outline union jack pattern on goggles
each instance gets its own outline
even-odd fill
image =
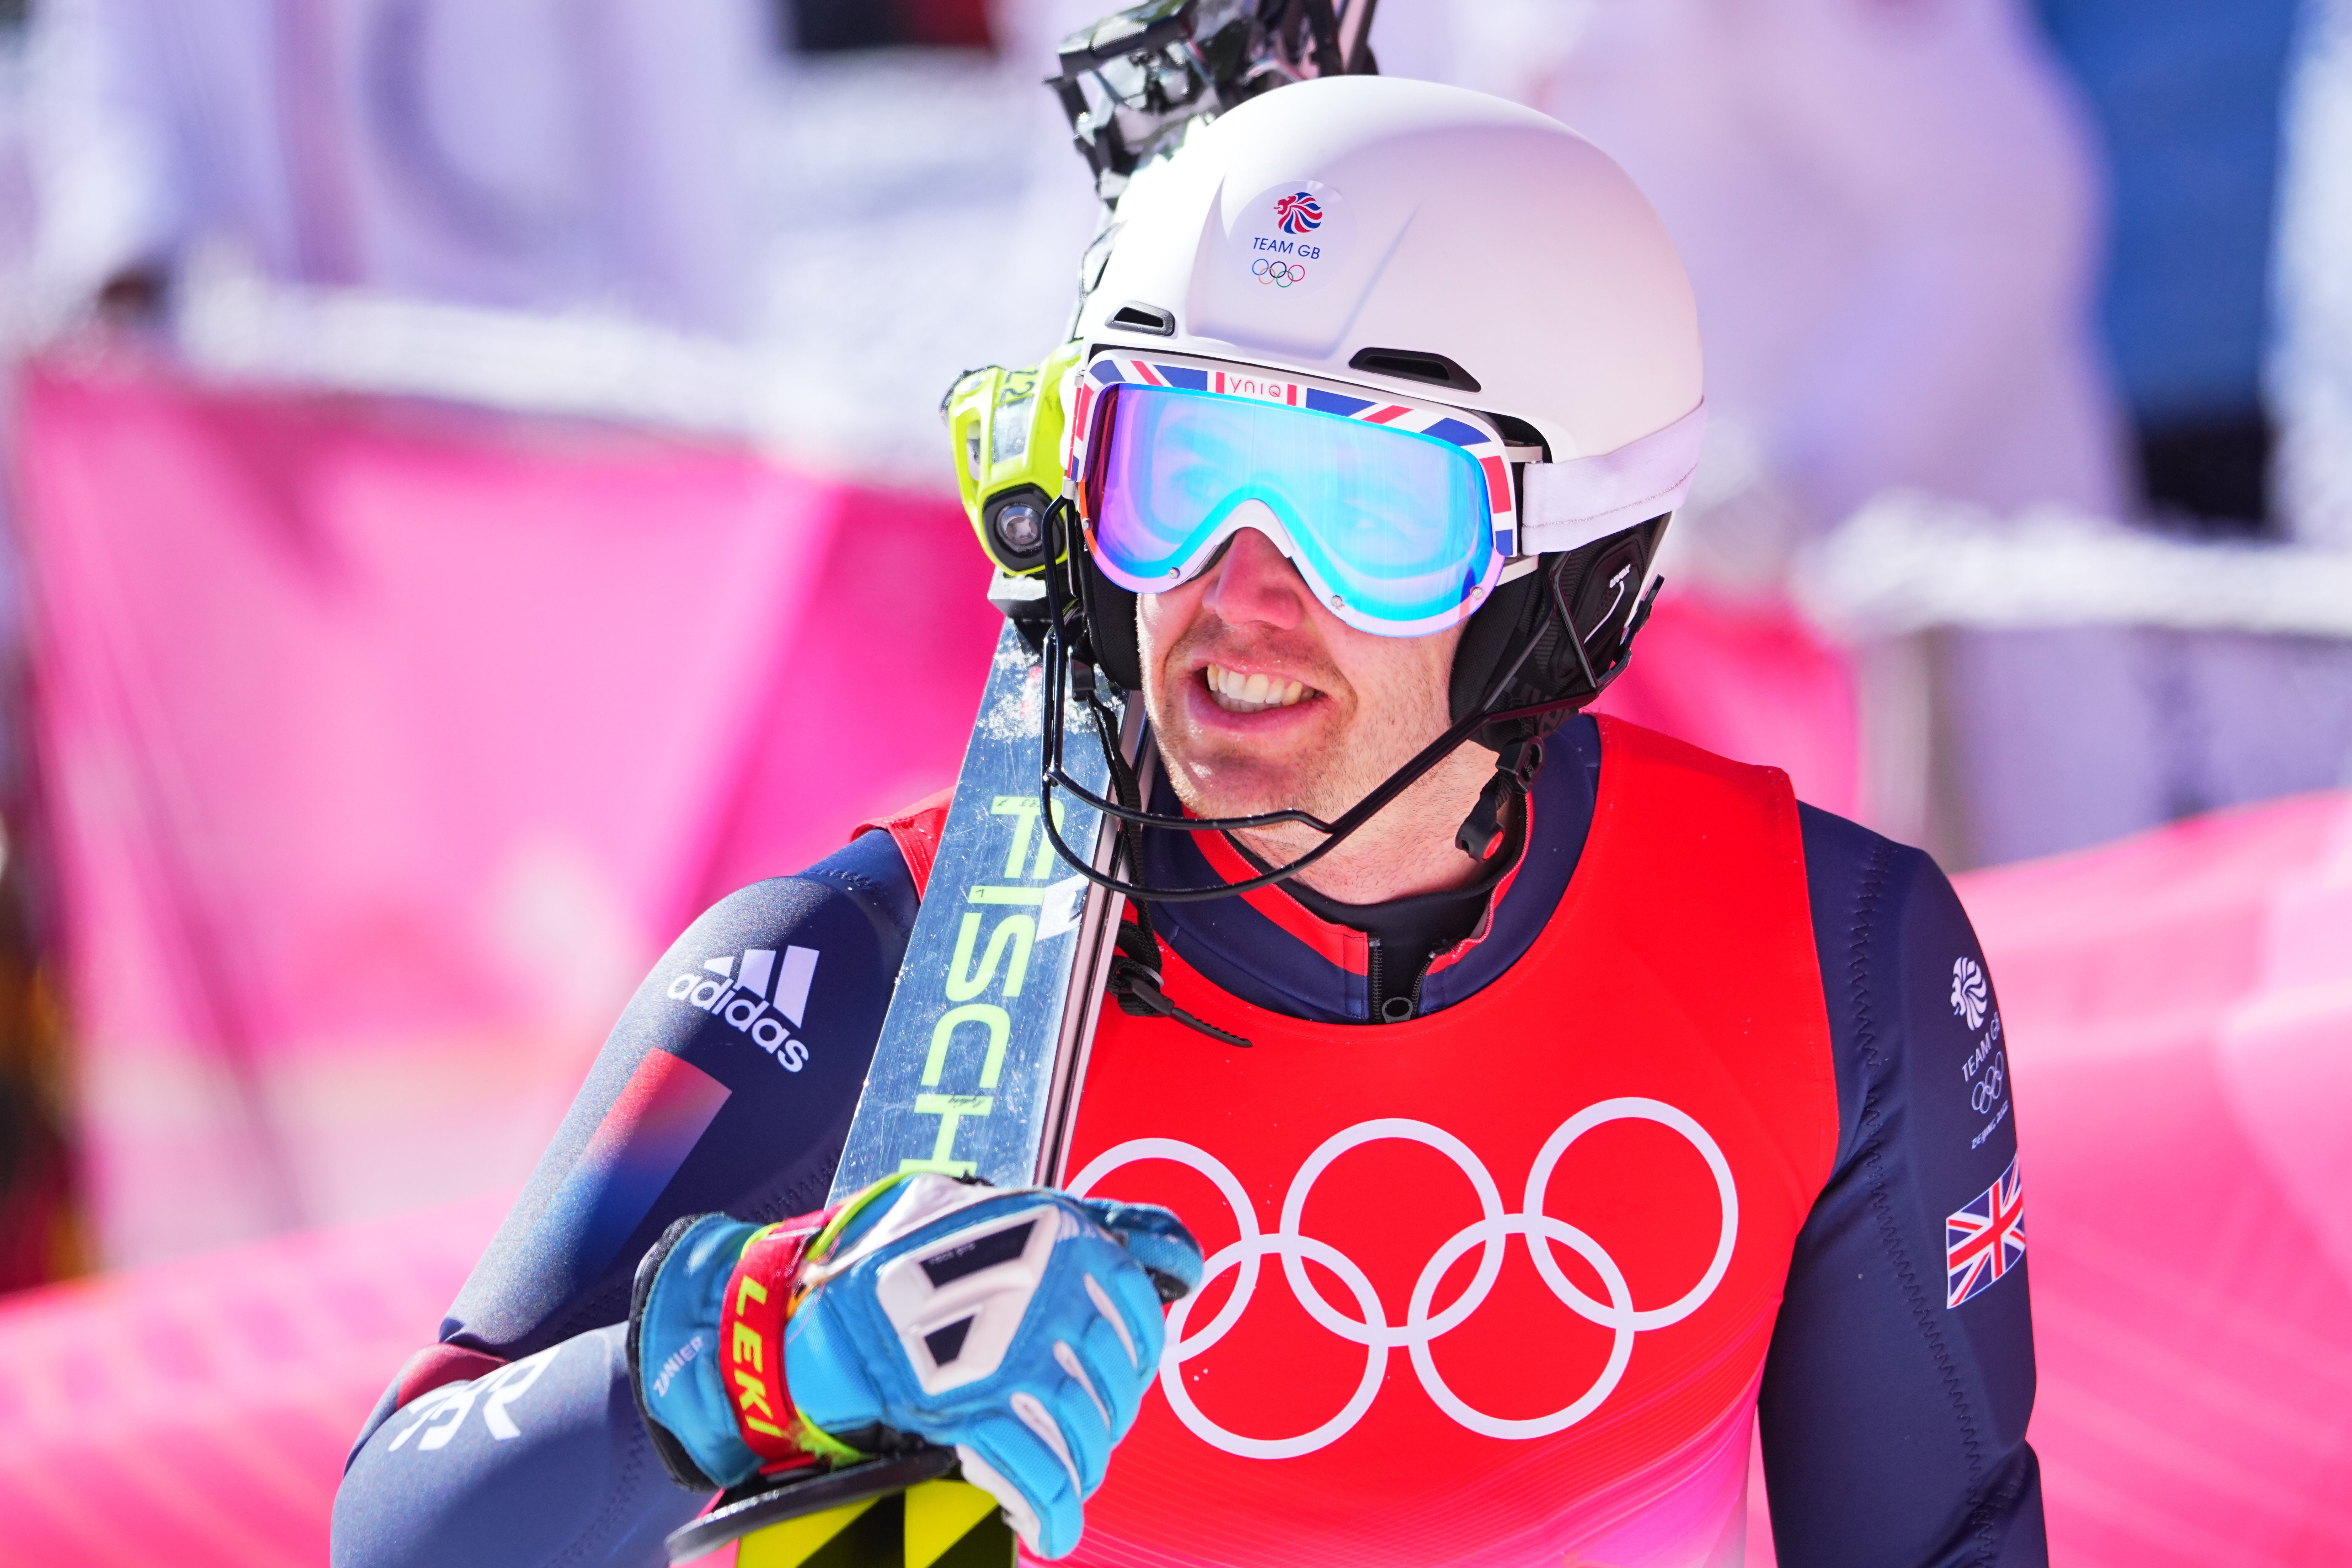
[[[1253,527],[1273,540],[1339,619],[1362,631],[1391,636],[1423,635],[1458,623],[1495,584],[1516,545],[1512,486],[1500,434],[1477,414],[1233,365],[1103,353],[1091,360],[1080,380],[1072,464],[1096,563],[1118,585],[1141,593],[1166,591],[1201,574],[1236,531]]]
[[[1373,634],[1416,637],[1457,625],[1478,607],[1515,555],[1572,547],[1559,527],[1525,538],[1513,465],[1539,453],[1508,448],[1495,423],[1475,411],[1392,397],[1385,392],[1257,368],[1175,356],[1139,357],[1104,350],[1087,361],[1073,393],[1067,465],[1097,566],[1118,585],[1137,592],[1164,591],[1202,573],[1235,532],[1255,528],[1289,558],[1315,593],[1346,623]],[[1554,482],[1555,513],[1582,509],[1576,544],[1672,508],[1687,487],[1703,410],[1636,444],[1632,473],[1621,455],[1586,464],[1528,464],[1523,474],[1574,470],[1581,491],[1571,498]],[[1594,487],[1622,491],[1639,493],[1593,514]]]

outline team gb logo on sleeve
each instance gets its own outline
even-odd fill
[[[1987,981],[1980,966],[1972,958],[1963,956],[1956,959],[1953,967],[1950,1005],[1955,1014],[1961,1017],[1971,1032],[1981,1027],[1987,1012],[1989,994]]]

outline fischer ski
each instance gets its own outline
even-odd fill
[[[998,602],[1012,599],[933,868],[829,1199],[835,1202],[898,1170],[929,1170],[1009,1186],[1054,1185],[1123,902],[1063,864],[1041,828],[1036,778],[1045,696],[1041,621],[1025,612],[1043,600],[1000,576]],[[929,1448],[779,1486],[758,1481],[723,1496],[719,1506],[668,1538],[670,1562],[687,1563],[753,1531],[761,1565],[940,1564],[940,1568],[1003,1568],[1013,1562],[1013,1538],[989,1495],[953,1479],[953,1451]],[[1092,810],[1073,804],[1057,826],[1066,843],[1092,847],[1095,869],[1108,871],[1117,837]],[[1118,737],[1131,760],[1143,739],[1140,700],[1127,699]],[[1090,789],[1108,790],[1109,768],[1100,747],[1078,748]]]
[[[1123,835],[1097,810],[1058,790],[1049,834],[1039,791],[1050,701],[1058,695],[1068,728],[1093,733],[1063,754],[1063,772],[1090,794],[1115,800],[1152,765],[1140,695],[1118,692],[1087,665],[1049,659],[1047,575],[1072,564],[1056,551],[1056,510],[1065,491],[1063,384],[1085,346],[1073,340],[1037,368],[969,371],[944,402],[962,502],[997,572],[989,597],[1006,614],[928,885],[828,1201],[904,1169],[973,1176],[1001,1186],[1058,1185],[1125,902],[1062,860],[1055,836],[1100,874],[1115,873]],[[1137,168],[1176,149],[1192,125],[1289,80],[1374,69],[1368,37],[1374,0],[1152,0],[1082,30],[1062,45],[1056,90],[1106,206],[1104,230],[1081,263],[1081,304],[1103,269],[1118,198]],[[740,1541],[737,1568],[1012,1568],[1016,1542],[990,1495],[958,1479],[953,1451],[926,1447],[779,1485],[760,1479],[722,1495],[712,1510],[667,1538],[669,1562],[687,1564]]]

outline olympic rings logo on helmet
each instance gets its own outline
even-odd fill
[[[1260,256],[1253,261],[1251,272],[1264,285],[1270,284],[1285,289],[1306,280],[1307,273],[1303,264],[1270,260]]]
[[[1192,1433],[1215,1448],[1247,1458],[1300,1458],[1334,1443],[1364,1417],[1384,1384],[1390,1351],[1405,1348],[1424,1392],[1456,1425],[1484,1436],[1517,1441],[1545,1437],[1572,1427],[1597,1409],[1622,1380],[1638,1333],[1682,1322],[1709,1299],[1727,1271],[1738,1235],[1738,1197],[1730,1167],[1717,1141],[1690,1115],[1658,1100],[1622,1096],[1578,1111],[1551,1134],[1530,1169],[1520,1212],[1507,1213],[1492,1176],[1466,1143],[1431,1124],[1399,1117],[1365,1121],[1327,1138],[1304,1163],[1285,1196],[1278,1229],[1262,1233],[1249,1196],[1228,1166],[1181,1139],[1146,1137],[1120,1144],[1098,1155],[1067,1186],[1073,1196],[1084,1196],[1110,1173],[1131,1163],[1162,1158],[1193,1169],[1215,1185],[1239,1223],[1240,1238],[1206,1260],[1201,1288],[1230,1270],[1240,1271],[1229,1298],[1208,1324],[1188,1335],[1189,1313],[1202,1289],[1171,1307],[1160,1382],[1172,1409]],[[1577,1138],[1607,1122],[1649,1120],[1679,1134],[1702,1156],[1715,1178],[1721,1214],[1719,1240],[1706,1272],[1682,1297],[1662,1307],[1637,1309],[1621,1268],[1593,1237],[1543,1212],[1544,1195],[1559,1162]],[[1286,1437],[1252,1437],[1226,1430],[1197,1408],[1181,1370],[1183,1363],[1206,1352],[1228,1333],[1250,1304],[1265,1257],[1278,1257],[1294,1296],[1320,1327],[1367,1350],[1366,1371],[1340,1412],[1309,1431]],[[1388,1324],[1377,1292],[1360,1266],[1335,1247],[1299,1232],[1302,1213],[1316,1181],[1337,1157],[1365,1144],[1393,1139],[1420,1144],[1451,1158],[1475,1189],[1482,1215],[1439,1247],[1420,1271],[1402,1325]],[[1612,1333],[1606,1364],[1582,1395],[1547,1416],[1517,1420],[1480,1412],[1453,1392],[1435,1367],[1431,1344],[1479,1310],[1499,1275],[1507,1237],[1518,1235],[1551,1294],[1578,1315]],[[1482,1251],[1473,1281],[1452,1304],[1432,1315],[1433,1297],[1449,1269],[1474,1247]],[[1361,1318],[1349,1318],[1326,1301],[1303,1266],[1310,1260],[1336,1274],[1355,1297]],[[1553,1241],[1579,1254],[1599,1277],[1610,1299],[1597,1301],[1570,1280],[1552,1253]]]

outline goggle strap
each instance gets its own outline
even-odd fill
[[[1674,423],[1605,454],[1562,462],[1526,465],[1522,471],[1518,548],[1523,555],[1562,553],[1680,507],[1686,497],[1696,472],[1707,419],[1705,401]]]

